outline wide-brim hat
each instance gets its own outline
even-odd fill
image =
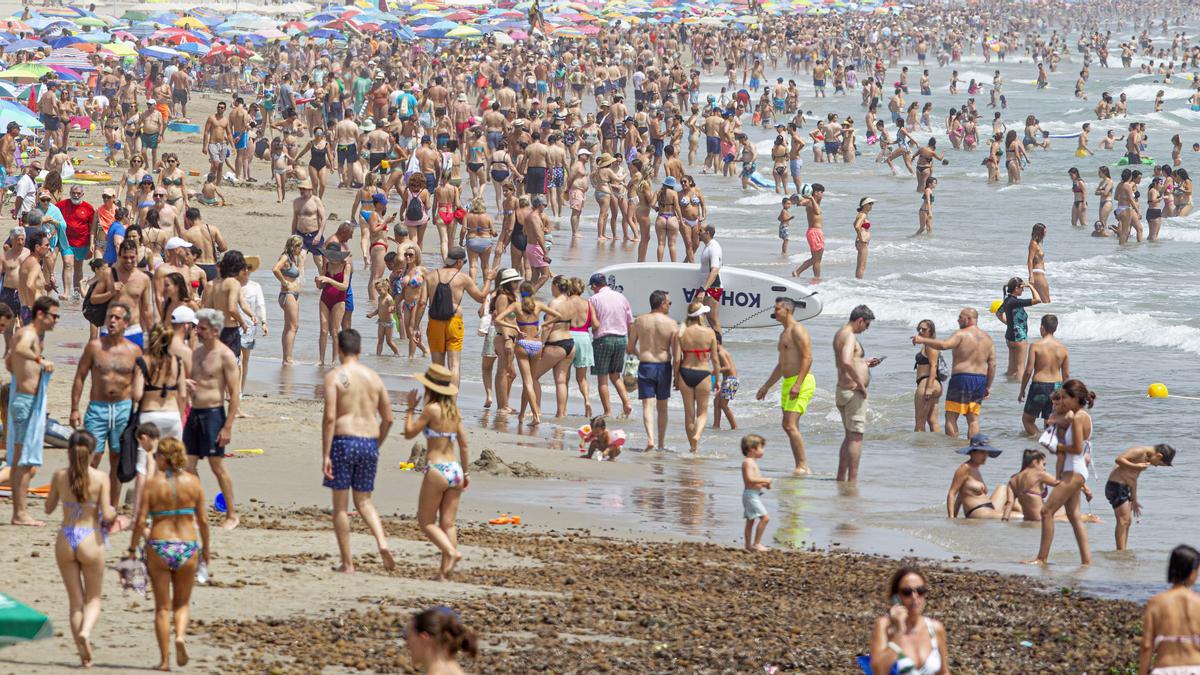
[[[501,272],[498,281],[498,286],[503,286],[515,281],[519,281],[523,279],[522,275],[516,270],[511,268],[507,268]]]
[[[257,271],[261,265],[261,258],[257,255],[246,255],[244,258],[248,268],[252,273]]]
[[[990,438],[985,434],[977,434],[970,437],[970,444],[966,447],[956,450],[957,454],[968,455],[974,451],[983,451],[988,453],[989,457],[994,458],[999,456],[1003,451],[995,447],[990,444]]]
[[[327,243],[321,251],[322,256],[334,262],[344,262],[352,253],[343,245],[336,241],[332,241]]]
[[[602,153],[596,160],[596,164],[600,167],[604,167],[609,165],[617,161],[615,157],[608,153]]]
[[[428,389],[437,393],[453,396],[457,394],[458,389],[453,383],[453,374],[450,370],[443,366],[438,364],[430,364],[425,373],[416,375],[415,379],[423,384]]]

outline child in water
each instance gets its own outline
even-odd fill
[[[580,429],[580,441],[579,450],[583,459],[591,459],[596,452],[602,453],[597,459],[603,461],[613,461],[621,452],[621,448],[626,441],[625,432],[621,430],[607,430],[605,417],[601,415],[593,418],[590,423],[590,427]],[[586,451],[584,446],[587,442]]]
[[[1135,516],[1140,519],[1141,505],[1138,499],[1137,482],[1141,473],[1152,466],[1172,466],[1176,450],[1170,445],[1160,444],[1153,446],[1141,446],[1128,449],[1119,455],[1105,485],[1105,497],[1112,507],[1116,519],[1115,534],[1117,551],[1127,549],[1129,529]]]
[[[781,210],[778,216],[779,226],[778,235],[782,242],[781,251],[782,255],[788,255],[789,231],[789,224],[795,218],[790,213],[790,208],[794,203],[798,203],[798,197],[794,202],[792,196],[782,198]]]
[[[762,491],[771,487],[772,479],[762,477],[756,460],[763,457],[765,450],[765,438],[756,434],[748,434],[741,439],[741,451],[744,457],[741,468],[744,486],[742,502],[744,510],[745,526],[745,547],[747,551],[767,551],[766,547],[761,543],[769,517],[761,498]]]

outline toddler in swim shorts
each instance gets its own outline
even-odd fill
[[[741,468],[744,487],[742,498],[745,522],[745,548],[749,551],[767,551],[766,547],[761,543],[769,517],[761,498],[763,491],[771,487],[772,479],[762,477],[756,460],[763,457],[765,449],[765,438],[756,434],[748,434],[741,439],[741,451],[744,457]]]

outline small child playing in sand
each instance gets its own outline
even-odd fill
[[[194,199],[207,206],[226,206],[226,200],[217,187],[216,183],[217,175],[215,172],[210,172],[207,176],[205,181],[200,191],[194,195]]]
[[[610,431],[606,429],[606,419],[602,415],[591,418],[590,427],[580,428],[580,439],[579,450],[583,459],[591,459],[595,453],[600,452],[599,460],[613,461],[621,452],[621,448],[626,441],[625,432],[619,429]],[[586,450],[583,444],[587,443]]]
[[[778,216],[779,227],[778,231],[778,235],[782,242],[781,251],[782,255],[788,255],[789,231],[789,224],[795,218],[790,212],[790,207],[794,204],[799,203],[797,198],[794,202],[792,196],[782,198],[781,210]]]
[[[749,551],[767,551],[766,547],[761,543],[769,517],[761,498],[763,490],[771,487],[772,479],[762,477],[756,460],[763,457],[765,450],[765,438],[756,434],[748,434],[741,439],[741,451],[744,457],[741,468],[744,486],[743,499],[744,517],[746,521],[745,530],[745,548]]]
[[[380,356],[385,343],[392,351],[394,355],[399,356],[399,350],[394,338],[395,325],[393,317],[396,311],[396,302],[390,292],[390,282],[386,279],[378,279],[374,284],[377,301],[376,308],[367,314],[367,318],[377,318],[378,325],[376,355]]]

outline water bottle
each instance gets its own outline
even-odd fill
[[[206,563],[202,561],[198,566],[196,576],[197,583],[205,586],[210,579]]]

